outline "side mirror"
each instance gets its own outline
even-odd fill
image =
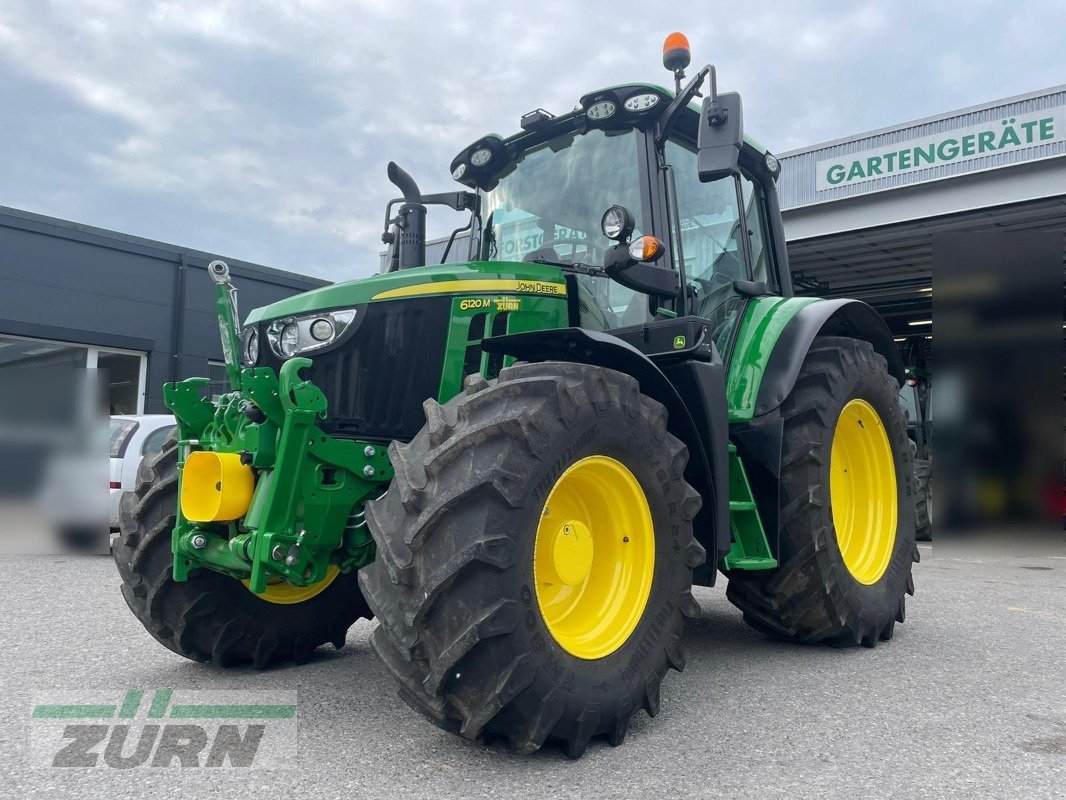
[[[741,97],[738,93],[732,92],[708,97],[703,100],[698,130],[698,173],[700,182],[708,182],[737,172],[740,152],[743,144],[743,121]]]

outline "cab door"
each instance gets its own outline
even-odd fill
[[[742,163],[740,174],[727,176],[705,183],[699,181],[696,145],[682,138],[665,142],[664,157],[673,174],[675,218],[673,222],[672,255],[675,266],[683,269],[686,283],[688,313],[708,319],[715,344],[726,360],[747,299],[756,294],[781,294],[771,235],[768,199],[760,184],[751,178]]]

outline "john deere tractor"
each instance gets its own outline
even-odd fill
[[[795,642],[875,646],[902,620],[916,552],[911,454],[898,392],[905,373],[885,322],[863,302],[793,297],[777,194],[778,160],[743,132],[741,97],[718,91],[712,65],[687,78],[688,42],[674,34],[663,52],[675,89],[635,83],[590,92],[567,114],[530,111],[513,137],[484,136],[462,150],[449,167],[461,189],[427,196],[393,163],[388,173],[403,195],[386,209],[387,264],[381,274],[312,291],[251,312],[240,326],[227,265],[211,264],[230,390],[213,403],[203,397],[206,378],[166,384],[163,397],[179,422],[176,440],[142,466],[138,489],[124,498],[116,557],[128,605],[157,640],[181,656],[222,666],[307,660],[325,642],[339,648],[357,617],[377,618],[372,643],[408,703],[438,725],[469,738],[492,738],[529,753],[552,739],[574,758],[599,734],[617,746],[638,709],[657,714],[664,674],[683,668],[682,627],[700,611],[690,589],[727,577],[727,596],[754,629]],[[426,206],[441,204],[468,213],[466,261],[426,265]]]

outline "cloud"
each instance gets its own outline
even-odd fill
[[[1060,4],[1024,3],[1008,7],[956,2],[943,4],[798,2],[748,2],[740,15],[732,2],[675,3],[665,10],[645,0],[600,4],[545,0],[533,6],[492,2],[361,2],[318,0],[135,3],[116,0],[3,0],[0,7],[0,148],[16,157],[0,160],[1,203],[336,280],[376,270],[383,205],[395,192],[384,176],[386,161],[396,159],[430,192],[451,188],[447,164],[464,145],[487,131],[512,132],[522,112],[539,106],[565,112],[589,89],[629,81],[669,82],[659,63],[660,38],[675,28],[689,33],[696,61],[717,63],[720,85],[744,93],[748,131],[778,151],[1048,85],[1062,79],[1063,58],[1050,31],[1062,29],[1066,17]],[[455,216],[433,212],[431,233],[444,234]],[[1034,26],[1030,44],[1017,45]]]

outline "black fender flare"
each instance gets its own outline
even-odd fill
[[[852,299],[819,300],[800,309],[785,326],[773,349],[760,383],[755,406],[756,416],[771,412],[778,408],[794,387],[806,355],[817,335],[845,336],[867,341],[887,360],[889,372],[902,387],[905,377],[905,367],[894,343],[891,332],[884,320],[872,307],[861,301]]]
[[[667,429],[687,446],[690,455],[684,478],[702,495],[703,503],[693,523],[695,537],[707,551],[707,562],[712,582],[716,565],[729,550],[731,537],[728,513],[728,474],[717,475],[714,467],[691,411],[669,379],[649,357],[630,344],[615,336],[603,332],[570,327],[492,337],[481,342],[486,352],[508,355],[529,362],[558,361],[590,364],[622,372],[635,378],[644,394],[663,404],[668,412]]]

